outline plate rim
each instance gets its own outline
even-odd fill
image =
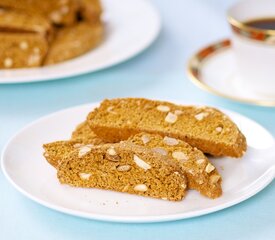
[[[275,107],[275,100],[257,100],[238,97],[234,97],[234,96],[223,93],[216,89],[208,85],[197,76],[196,75],[192,70],[197,59],[199,54],[203,51],[210,48],[215,48],[215,46],[221,46],[223,42],[224,43],[228,43],[226,44],[220,48],[215,50],[210,54],[205,57],[202,61],[207,61],[207,58],[211,58],[214,55],[220,52],[225,51],[231,48],[232,47],[230,39],[227,38],[210,44],[201,48],[192,55],[188,60],[186,69],[188,77],[194,85],[207,92],[223,98],[225,98],[238,102],[253,105],[264,107]]]
[[[5,80],[0,80],[0,84],[8,85],[11,84],[16,84],[33,83],[38,82],[60,80],[67,79],[72,77],[81,76],[90,73],[94,73],[120,64],[137,56],[143,52],[147,49],[153,44],[160,34],[162,27],[162,21],[161,16],[158,10],[152,2],[146,0],[142,0],[143,3],[147,5],[147,9],[151,12],[151,15],[155,22],[156,26],[153,33],[150,38],[147,39],[145,43],[135,50],[130,52],[124,56],[107,63],[105,63],[100,66],[93,69],[84,69],[80,71],[67,73],[65,71],[61,74],[49,76],[43,75],[40,73],[36,75],[40,77],[33,78],[29,76],[15,77],[11,76],[14,80],[9,80],[10,76],[6,77],[1,78]],[[58,67],[64,63],[66,63],[76,59],[82,56],[82,55],[73,59],[60,63],[50,66],[45,66],[36,68],[32,68],[28,69],[29,68],[16,69],[10,70],[12,76],[12,71],[28,71],[39,70],[41,69],[46,70],[49,68],[53,68]],[[9,70],[0,69],[0,73],[4,74],[5,70],[9,76]],[[56,69],[55,72],[60,71],[60,69]],[[87,54],[91,53],[89,51]]]
[[[253,181],[251,185],[246,193],[226,203],[220,204],[216,206],[209,207],[203,210],[196,210],[189,213],[181,213],[161,215],[156,216],[152,215],[148,216],[118,216],[105,214],[87,213],[79,210],[75,210],[57,205],[58,204],[53,204],[45,200],[42,200],[28,192],[28,191],[16,184],[16,183],[9,174],[5,166],[8,158],[6,157],[7,151],[14,139],[23,132],[37,123],[52,117],[55,115],[62,114],[62,112],[71,111],[78,109],[91,107],[92,108],[97,106],[100,102],[94,102],[92,103],[84,104],[71,107],[60,110],[43,116],[33,121],[26,125],[14,134],[7,142],[3,148],[1,155],[1,167],[3,174],[8,181],[15,189],[26,197],[35,202],[43,206],[61,213],[88,219],[109,222],[132,223],[143,223],[164,222],[181,220],[201,216],[219,211],[230,207],[240,203],[246,200],[255,195],[269,185],[273,180],[275,176],[275,165],[269,167],[265,171],[261,176]],[[223,109],[238,115],[247,119],[255,123],[262,128],[268,133],[272,136],[273,140],[275,140],[272,134],[265,128],[262,125],[240,113],[225,109]],[[181,101],[176,101],[174,102],[178,103]],[[186,104],[180,103],[184,106]]]

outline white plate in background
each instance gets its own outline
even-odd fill
[[[244,157],[236,159],[226,157],[222,158],[210,159],[216,166],[223,178],[223,195],[219,198],[214,200],[201,196],[198,192],[189,190],[185,200],[178,202],[172,202],[104,190],[76,188],[60,184],[56,176],[56,170],[44,160],[42,144],[57,140],[68,139],[75,126],[84,120],[87,115],[98,103],[88,105],[84,105],[64,110],[44,117],[30,124],[14,136],[7,144],[2,154],[2,169],[5,175],[15,188],[29,198],[47,207],[72,215],[98,220],[122,222],[156,222],[176,220],[207,214],[229,207],[247,199],[266,187],[274,179],[275,167],[275,156],[274,139],[270,133],[257,123],[241,115],[230,111],[225,111],[236,123],[247,138],[248,150]]]
[[[102,2],[104,9],[103,19],[106,26],[106,37],[102,43],[98,47],[83,55],[71,60],[55,65],[37,68],[22,69],[0,70],[0,83],[19,83],[52,80],[70,77],[106,68],[122,62],[136,55],[148,47],[157,37],[161,27],[160,17],[157,11],[153,6],[149,0],[102,0]]]

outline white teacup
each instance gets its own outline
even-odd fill
[[[275,0],[244,0],[239,2],[229,9],[228,14],[228,20],[231,26],[233,34],[232,39],[233,48],[235,53],[238,69],[241,79],[241,85],[248,90],[265,97],[275,98],[275,30],[269,30],[261,29],[249,26],[246,23],[252,20],[270,18],[275,19]]]

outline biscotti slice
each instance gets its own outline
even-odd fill
[[[104,100],[99,107],[89,114],[88,121],[93,132],[105,141],[115,142],[129,138],[130,136],[141,132],[156,133],[163,136],[167,136],[182,140],[199,149],[203,152],[211,154],[215,156],[222,156],[241,157],[245,152],[247,147],[245,138],[236,125],[230,118],[215,108],[207,107],[185,106],[178,105],[167,102],[138,98],[126,98],[120,99]]]
[[[0,69],[21,68],[37,67],[42,65],[42,62],[48,50],[48,43],[46,39],[42,36],[38,34],[32,33],[0,33]]]
[[[44,152],[44,154],[43,154],[46,159],[52,166],[57,167],[59,163],[63,158],[65,155],[69,154],[75,150],[85,145],[82,140],[70,140],[68,141],[58,141],[45,144],[43,144]],[[87,147],[90,146],[88,147],[94,146],[90,143],[91,144],[86,143]]]
[[[94,142],[92,143],[96,145],[100,144],[103,144],[104,142],[102,139],[98,138],[96,134],[92,131],[87,121],[83,121],[85,122],[80,123],[73,132],[71,138],[71,140],[82,140],[82,142]]]
[[[100,0],[80,0],[80,13],[82,18],[92,23],[99,23],[101,20],[102,8]]]
[[[186,180],[176,165],[166,157],[140,146],[132,144],[118,143],[116,144],[108,144],[95,147],[90,147],[84,146],[81,148],[64,157],[57,167],[57,175],[60,183],[78,187],[97,188],[122,192],[175,201],[181,200],[185,196],[186,184]]]
[[[77,12],[79,9],[79,2],[75,0],[45,0],[41,1],[35,0],[22,0],[18,1],[14,0],[0,0],[0,7],[8,8],[17,9],[29,12],[36,13],[40,14],[49,19],[53,24],[60,25],[71,25],[76,22],[77,18]]]
[[[52,32],[51,24],[50,23],[46,18],[41,15],[35,13],[25,12],[17,10],[11,9],[1,9],[0,14],[0,32],[5,32],[26,33],[38,33],[48,38]]]
[[[188,188],[196,190],[203,195],[213,199],[219,197],[222,193],[222,189],[221,185],[222,179],[216,168],[213,166],[200,150],[189,145],[189,144],[178,139],[167,137],[163,137],[157,134],[140,133],[134,136],[127,140],[135,144],[144,146],[152,150],[170,158],[174,160],[181,168],[181,169],[187,178]]]
[[[87,52],[98,45],[102,41],[103,37],[103,28],[101,24],[97,24],[93,25],[85,22],[81,22],[73,26],[60,29],[57,33],[56,37],[51,46],[49,53],[46,58],[45,63],[47,65],[53,64],[65,61],[74,58]]]

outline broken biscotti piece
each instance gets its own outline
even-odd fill
[[[196,148],[191,147],[189,144],[178,139],[167,137],[163,137],[157,134],[140,133],[134,136],[127,140],[135,144],[144,146],[152,150],[170,158],[174,160],[180,167],[182,171],[187,178],[188,188],[197,190],[203,195],[212,198],[216,198],[221,196],[222,192],[221,183],[222,179],[216,168],[211,164],[201,151]]]
[[[207,107],[185,106],[178,105],[162,101],[157,101],[139,98],[127,98],[123,99],[104,100],[99,107],[89,114],[87,118],[91,128],[96,134],[105,141],[114,142],[127,139],[132,135],[142,132],[153,133],[180,139],[201,150],[202,152],[211,154],[215,156],[222,156],[241,157],[245,152],[247,147],[245,138],[236,125],[224,114],[215,108]]]
[[[88,146],[84,146],[72,152],[64,157],[57,167],[57,174],[59,181],[63,184],[68,184],[72,186],[78,187],[97,188],[129,193],[175,201],[181,200],[185,196],[186,188],[186,180],[184,175],[182,175],[180,169],[171,161],[166,157],[140,146],[126,143],[119,143],[115,144],[108,144],[92,147]]]
[[[41,66],[46,54],[48,50],[48,43],[44,37],[38,34],[32,33],[6,33],[8,32],[0,33],[0,69],[20,68],[24,68]]]
[[[0,0],[0,7],[16,9],[31,13],[39,14],[45,17],[50,20],[53,24],[60,25],[71,25],[76,22],[77,18],[77,12],[79,9],[79,5],[78,1],[74,0],[45,0],[41,1],[35,0]]]
[[[82,22],[72,26],[61,29],[56,33],[56,37],[52,43],[50,50],[45,61],[46,66],[47,65],[53,64],[74,58],[87,52],[98,45],[102,41],[103,37],[103,26],[100,24],[96,24],[92,25],[86,22]]]

